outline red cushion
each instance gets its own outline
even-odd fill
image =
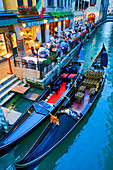
[[[68,73],[64,73],[60,76],[65,77],[69,76],[68,75]]]
[[[72,78],[76,76],[76,74],[70,74],[69,77],[73,77]]]

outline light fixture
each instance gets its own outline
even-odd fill
[[[39,48],[39,41],[37,37],[36,38],[34,41],[35,43],[35,49],[38,50]]]
[[[24,23],[22,23],[22,27],[25,28],[26,26],[26,24]]]
[[[47,22],[46,18],[44,21],[45,25]]]
[[[39,28],[37,27],[36,26],[36,31],[39,32]]]
[[[58,21],[58,18],[55,18],[55,22]]]
[[[21,28],[20,31],[20,35],[23,36],[23,32]]]
[[[66,20],[68,20],[68,17],[66,17]]]
[[[61,22],[59,20],[58,25],[59,26],[61,26]]]
[[[49,24],[48,25],[47,23],[46,28],[49,29]]]

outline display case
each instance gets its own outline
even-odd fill
[[[12,33],[11,36],[12,47],[13,49],[17,47],[16,34],[17,33]]]
[[[0,57],[2,57],[7,54],[7,50],[5,41],[4,34],[0,34]]]

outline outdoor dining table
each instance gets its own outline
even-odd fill
[[[35,65],[36,63],[36,70],[38,70],[38,62],[41,63],[45,60],[48,60],[44,58],[39,58],[27,56],[26,56],[22,58],[27,61],[25,62],[28,62],[28,68],[30,68],[30,65],[28,61],[29,61],[29,60],[34,62]]]

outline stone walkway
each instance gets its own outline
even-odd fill
[[[0,80],[1,80],[8,76],[9,74],[8,75],[9,69],[8,61],[7,60],[0,63]],[[11,61],[12,70],[13,70],[14,64],[13,58]]]

